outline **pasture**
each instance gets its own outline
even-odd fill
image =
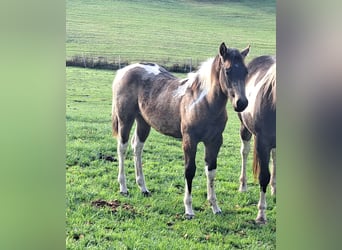
[[[251,44],[250,58],[264,54],[275,54],[276,49],[275,22],[276,4],[274,0],[251,1],[246,0],[234,1],[205,1],[187,0],[149,1],[138,0],[132,1],[88,0],[84,1],[78,0],[66,0],[66,55],[68,59],[76,55],[87,57],[93,57],[113,61],[119,60],[128,62],[153,61],[165,66],[175,63],[188,63],[191,58],[193,65],[196,65],[217,53],[218,47],[221,42],[225,42],[229,46],[242,49]]]
[[[206,179],[204,171],[204,148],[202,144],[199,145],[196,162],[198,167],[193,186],[193,199],[196,216],[192,221],[184,219],[183,195],[184,191],[183,162],[183,154],[180,141],[160,134],[152,130],[144,149],[143,159],[146,182],[152,193],[152,197],[143,197],[135,183],[132,150],[128,151],[126,163],[128,187],[131,195],[125,198],[119,194],[119,186],[117,182],[117,168],[116,141],[111,135],[110,117],[111,105],[110,79],[114,77],[113,72],[78,68],[67,68],[67,128],[66,213],[66,243],[68,249],[83,249],[90,246],[99,249],[164,249],[170,247],[174,249],[203,249],[246,248],[275,249],[276,205],[268,192],[267,226],[259,226],[254,224],[260,187],[254,182],[249,166],[248,173],[249,192],[245,193],[238,193],[240,166],[240,156],[239,121],[232,107],[228,104],[228,124],[224,133],[224,142],[218,157],[218,167],[216,181],[216,191],[219,204],[223,212],[222,215],[214,215],[206,199]],[[117,207],[96,207],[91,203],[99,200],[116,201]]]
[[[135,183],[133,158],[131,148],[127,151],[126,164],[127,185],[131,195],[125,197],[120,195],[117,179],[117,169],[116,140],[112,137],[111,124],[111,84],[116,72],[109,71],[67,67],[66,72],[66,215],[66,249],[275,249],[276,237],[276,202],[270,195],[269,188],[267,195],[267,212],[268,224],[259,226],[254,223],[259,195],[259,185],[254,182],[251,171],[251,154],[247,168],[249,189],[247,193],[239,193],[240,157],[239,119],[228,103],[228,122],[223,135],[224,141],[218,156],[218,165],[215,185],[218,203],[223,213],[219,215],[214,215],[206,199],[206,178],[204,170],[204,146],[199,144],[196,160],[197,170],[193,183],[193,206],[196,214],[194,220],[185,220],[183,213],[184,177],[183,154],[180,141],[160,134],[152,130],[144,148],[143,159],[143,167],[147,186],[152,193],[152,197],[143,197]],[[275,1],[244,1],[227,3],[218,1],[123,1],[67,0],[67,30],[66,53],[67,57],[79,54],[102,56],[120,55],[131,62],[144,60],[161,62],[183,60],[190,57],[200,61],[216,55],[218,46],[223,40],[229,45],[241,49],[250,43],[252,48],[247,60],[262,54],[275,54]]]

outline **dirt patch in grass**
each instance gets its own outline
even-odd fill
[[[125,203],[121,203],[121,201],[117,200],[110,201],[100,200],[95,200],[94,202],[93,200],[91,204],[95,207],[99,208],[102,207],[106,207],[110,208],[112,212],[115,212],[119,209],[117,208],[121,208],[128,211],[135,212],[135,210],[133,206],[129,204]]]
[[[99,153],[98,153],[97,157],[98,159],[107,161],[112,162],[118,162],[116,161],[118,160],[111,155],[102,154],[101,152]]]

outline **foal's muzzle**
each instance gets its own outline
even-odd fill
[[[248,100],[245,98],[239,98],[238,100],[237,98],[236,104],[234,106],[234,110],[237,112],[242,112],[248,105]]]

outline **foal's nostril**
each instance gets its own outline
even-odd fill
[[[236,103],[236,106],[235,111],[240,112],[241,112],[246,108],[248,104],[248,100],[246,99],[238,99]]]

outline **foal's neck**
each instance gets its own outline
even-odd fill
[[[219,55],[217,55],[214,60],[212,65],[211,72],[211,87],[208,93],[207,97],[209,104],[221,106],[225,108],[228,98],[228,97],[223,91],[221,88],[220,81],[220,76],[219,78],[221,68]]]

